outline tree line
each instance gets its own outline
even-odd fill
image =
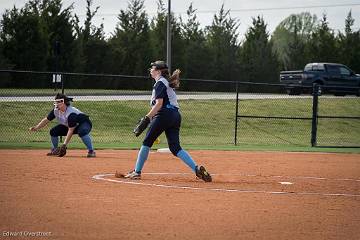
[[[151,61],[166,58],[166,23],[167,11],[163,0],[158,0],[158,11],[151,19],[144,9],[144,0],[130,0],[126,9],[122,9],[118,15],[116,27],[109,38],[105,36],[103,24],[96,26],[92,23],[99,7],[94,8],[92,0],[86,0],[86,18],[82,24],[78,16],[73,13],[73,5],[64,8],[62,0],[29,0],[22,9],[14,7],[5,11],[0,21],[0,69],[43,71],[51,71],[118,74],[142,76],[148,75],[148,68]],[[211,25],[202,28],[196,15],[196,11],[191,3],[187,10],[186,21],[179,17],[171,16],[172,32],[172,67],[181,69],[183,78],[249,81],[254,82],[279,83],[279,70],[291,70],[302,69],[307,62],[336,62],[346,64],[356,72],[360,73],[360,30],[353,29],[355,20],[350,10],[344,22],[344,32],[332,30],[325,14],[319,19],[307,12],[291,15],[282,21],[270,36],[265,20],[260,15],[252,18],[252,25],[247,29],[243,40],[239,40],[238,29],[241,23],[230,15],[230,11],[222,7],[213,17]]]

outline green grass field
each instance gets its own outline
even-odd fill
[[[329,148],[310,148],[311,120],[277,120],[241,118],[238,123],[238,145],[234,147],[235,105],[235,101],[223,100],[180,100],[182,117],[181,140],[182,145],[189,149],[217,149],[270,150],[303,151],[325,151],[360,152],[360,148],[335,148],[331,146],[360,146],[360,120],[330,119],[319,119],[318,145],[331,147]],[[92,134],[96,148],[138,148],[141,144],[143,135],[137,138],[132,134],[132,130],[138,119],[148,112],[149,108],[148,101],[105,101],[101,102],[75,102],[74,106],[88,114],[93,122],[93,129]],[[1,127],[0,138],[0,148],[32,147],[39,148],[49,148],[49,129],[56,124],[55,121],[45,128],[37,132],[29,132],[28,128],[38,123],[53,108],[50,102],[0,102],[2,113],[0,120]],[[312,112],[312,99],[293,99],[240,100],[239,115],[311,117]],[[353,116],[360,116],[359,103],[359,98],[335,98],[325,99],[320,100],[319,109],[319,115]],[[84,147],[78,137],[74,136],[71,143],[72,147]],[[166,137],[161,135],[161,144],[154,147],[166,147]]]

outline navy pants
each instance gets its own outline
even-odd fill
[[[81,137],[82,137],[90,133],[90,132],[92,128],[92,123],[87,121],[86,121],[77,126],[74,131],[74,134],[78,134],[80,138]],[[66,136],[68,131],[68,127],[64,125],[60,124],[58,124],[50,130],[50,135],[54,137],[62,136]]]
[[[179,151],[182,150],[179,139],[179,134],[181,122],[181,116],[177,109],[162,108],[154,117],[150,125],[149,129],[143,142],[143,145],[147,146],[151,148],[155,140],[165,131],[170,151],[176,156]]]

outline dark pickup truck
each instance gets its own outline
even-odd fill
[[[299,95],[304,92],[312,92],[312,87],[315,83],[319,84],[319,94],[326,92],[334,93],[336,95],[356,94],[358,97],[360,94],[360,75],[355,73],[345,65],[334,63],[310,63],[305,66],[304,71],[280,71],[280,82],[285,85],[285,89],[289,95]]]

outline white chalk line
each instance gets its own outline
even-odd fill
[[[349,181],[360,182],[360,179],[342,178],[327,178],[323,177],[305,176],[291,176],[271,175],[265,175],[245,174],[236,174],[231,173],[221,174],[211,173],[212,176],[225,175],[236,176],[255,177],[275,178],[295,179],[303,179],[320,180],[339,181]],[[142,174],[149,175],[190,175],[190,173],[163,173],[159,172],[161,173],[144,173]]]
[[[114,174],[97,174],[92,177],[92,179],[97,180],[101,180],[115,183],[119,183],[135,185],[149,186],[167,188],[179,189],[207,191],[224,192],[252,193],[275,194],[280,194],[284,195],[288,194],[297,195],[302,195],[325,196],[330,196],[353,197],[360,197],[360,194],[340,193],[329,193],[307,192],[297,192],[275,191],[253,190],[234,189],[218,188],[204,188],[187,186],[167,185],[163,184],[149,183],[139,182],[139,180],[132,181],[130,180],[113,179],[105,178],[109,176],[114,176]],[[145,173],[151,175],[187,175],[187,173]],[[218,175],[224,175],[223,173]]]

